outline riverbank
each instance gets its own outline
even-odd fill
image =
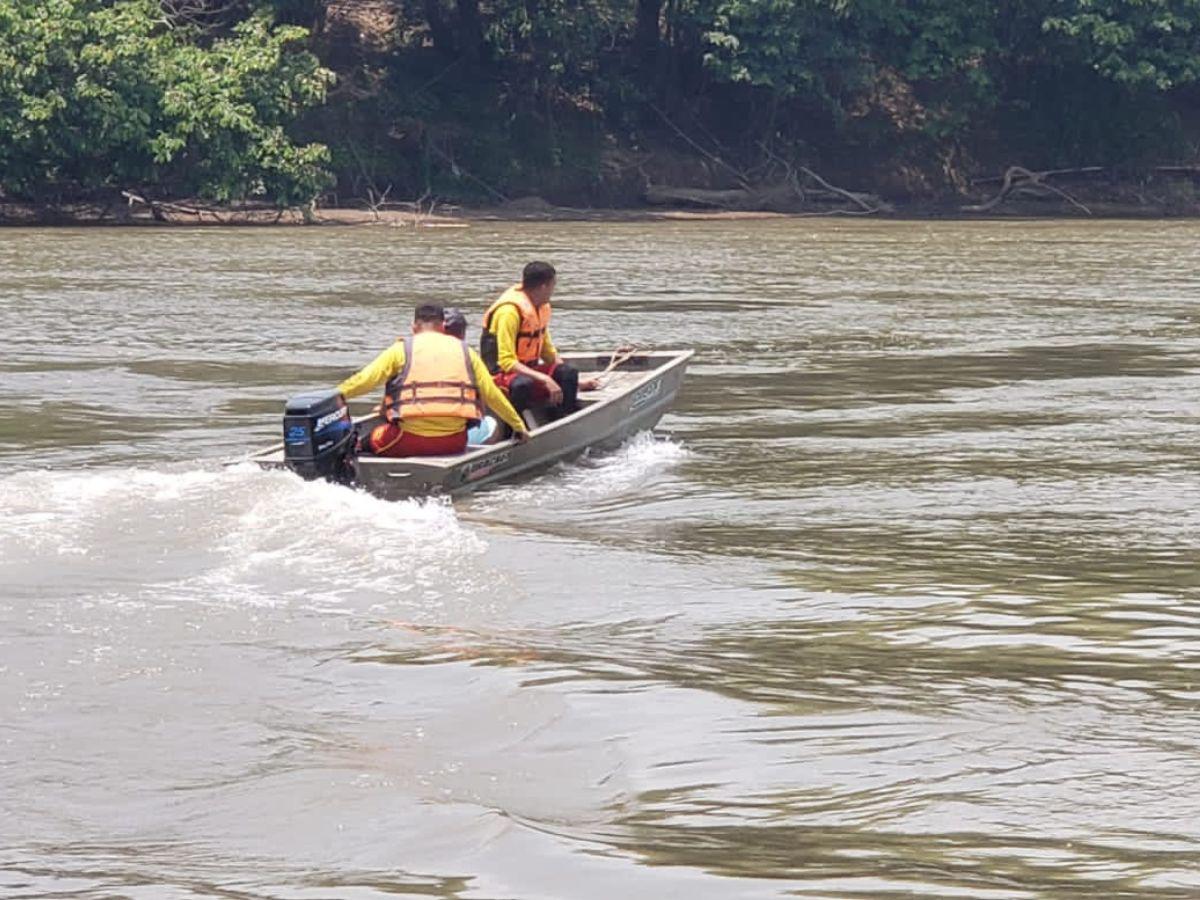
[[[539,196],[526,196],[487,206],[408,202],[367,205],[280,209],[265,205],[221,206],[193,200],[154,201],[126,193],[120,201],[46,206],[0,202],[0,225],[130,226],[153,225],[284,226],[308,225],[455,228],[482,221],[541,221],[626,222],[740,220],[853,216],[906,220],[947,220],[1041,218],[1171,219],[1200,217],[1200,167],[1172,166],[1130,174],[1114,174],[1099,168],[1038,172],[1011,166],[1002,176],[978,178],[965,193],[949,197],[890,197],[828,185],[808,191],[793,184],[733,187],[673,187],[648,184],[637,205],[595,207],[554,204]]]
[[[59,212],[49,217],[18,211],[0,210],[0,228],[39,227],[187,227],[205,226],[262,228],[307,226],[330,227],[374,227],[444,229],[467,228],[483,222],[569,222],[622,223],[750,221],[779,219],[860,218],[868,216],[832,210],[824,213],[712,210],[685,208],[580,209],[550,206],[539,212],[515,212],[502,208],[465,209],[430,215],[393,210],[373,213],[357,209],[339,208],[319,210],[309,219],[296,210],[270,215],[236,212],[204,217],[172,216],[159,220],[145,213],[119,217],[86,215]],[[971,221],[1078,218],[1142,220],[1200,219],[1200,209],[1181,211],[1120,206],[1095,207],[1091,215],[1065,210],[1053,210],[1031,205],[1022,205],[984,213],[964,213],[938,209],[903,209],[875,214],[873,218],[900,221]]]
[[[539,222],[642,222],[692,220],[752,220],[793,217],[797,214],[762,211],[742,211],[669,208],[584,209],[540,204],[537,209],[503,206],[479,208],[444,207],[442,211],[427,213],[395,209],[373,211],[347,207],[319,208],[310,212],[299,210],[205,210],[196,213],[174,212],[156,216],[147,210],[134,210],[117,214],[92,208],[66,207],[48,211],[10,204],[0,206],[0,227],[37,227],[218,226],[273,227],[319,226],[417,228],[465,228],[480,222],[526,221]]]

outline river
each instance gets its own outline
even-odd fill
[[[921,223],[813,220],[633,224],[473,224],[468,228],[3,230],[0,245],[0,896],[80,898],[823,898],[1200,897],[1200,224],[1079,221]],[[561,269],[554,337],[563,348],[605,350],[624,342],[697,351],[681,396],[656,433],[529,481],[453,502],[392,502],[226,462],[275,439],[286,395],[336,383],[403,332],[419,299],[460,304],[476,313],[535,256]]]

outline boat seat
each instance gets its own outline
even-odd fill
[[[527,427],[531,432],[544,425],[549,424],[550,420],[545,414],[544,409],[538,408],[531,408],[523,411],[521,415]]]

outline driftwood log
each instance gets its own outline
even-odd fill
[[[151,199],[125,189],[121,194],[130,209],[136,206],[144,206],[149,210],[153,219],[159,222],[176,222],[195,219],[196,223],[233,224],[272,224],[280,222],[289,213],[299,214],[304,222],[314,221],[314,205],[289,209],[281,209],[264,205],[247,205],[239,207],[209,206],[202,203],[178,203]]]
[[[717,190],[650,184],[644,190],[643,197],[646,202],[653,205],[680,205],[726,209],[744,209],[754,202],[756,196],[749,190],[740,188],[724,190]]]
[[[1037,173],[1043,180],[1051,178],[1074,179],[1080,178],[1087,179],[1102,175],[1126,177],[1133,175],[1155,175],[1200,177],[1200,165],[1159,165],[1145,168],[1126,170],[1110,166],[1087,166],[1046,170]],[[1005,174],[979,177],[971,180],[971,185],[1001,184],[1006,176],[1007,170]]]
[[[1065,201],[1085,214],[1092,215],[1092,210],[1073,196],[1062,186],[1064,182],[1085,185],[1090,183],[1103,182],[1115,189],[1121,186],[1135,189],[1136,207],[1148,209],[1168,207],[1174,205],[1168,200],[1147,201],[1145,193],[1153,183],[1190,182],[1193,186],[1200,181],[1200,165],[1176,164],[1132,168],[1104,166],[1090,166],[1034,171],[1018,166],[1011,166],[1001,175],[972,179],[972,186],[1000,183],[999,193],[986,202],[961,206],[960,212],[989,212],[1008,200],[1022,196],[1043,200],[1057,198]],[[1193,192],[1189,191],[1185,196],[1190,200]],[[1195,213],[1195,206],[1192,202],[1189,208]]]
[[[1056,175],[1088,175],[1103,171],[1102,167],[1092,166],[1076,169],[1050,169],[1045,172],[1035,172],[1022,166],[1008,166],[1001,180],[1000,193],[983,203],[972,203],[958,208],[965,212],[990,212],[1014,194],[1022,193],[1037,197],[1055,196],[1064,200],[1087,216],[1092,215],[1092,211],[1061,188],[1050,184],[1049,180]]]
[[[805,215],[869,215],[891,209],[878,197],[868,193],[848,191],[830,183],[816,172],[804,166],[795,166],[775,154],[766,142],[759,143],[776,175],[780,166],[784,169],[784,178],[772,181],[752,178],[750,172],[735,167],[721,155],[719,143],[716,152],[707,148],[678,125],[662,110],[651,104],[652,108],[670,129],[690,147],[731,176],[737,187],[729,189],[711,189],[657,185],[647,182],[643,192],[643,200],[652,205],[682,205],[714,209],[748,211],[786,211]],[[850,207],[803,213],[813,203],[846,202]]]
[[[1014,193],[1031,193],[1035,195],[1053,195],[1058,196],[1087,215],[1092,215],[1091,210],[1064,190],[1047,182],[1048,178],[1070,172],[1079,174],[1090,171],[1090,169],[1065,170],[1054,170],[1035,172],[1020,166],[1010,166],[1004,174],[1000,191],[990,200],[980,204],[965,205],[959,208],[965,212],[989,212],[1004,202]]]
[[[876,196],[868,193],[843,190],[832,185],[817,176],[813,180],[826,186],[799,190],[793,182],[729,189],[710,189],[676,186],[648,184],[643,191],[643,198],[647,204],[665,206],[685,206],[724,210],[753,211],[767,210],[780,211],[808,208],[818,204],[825,207],[823,214],[833,213],[866,215],[884,211],[887,206]],[[829,204],[852,204],[844,209],[828,209]]]

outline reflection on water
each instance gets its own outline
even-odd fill
[[[1200,473],[1195,452],[1200,407],[1199,228],[1188,224],[779,222],[635,225],[478,225],[454,232],[400,233],[393,229],[8,231],[0,245],[0,459],[0,895],[84,897],[892,897],[1197,896],[1200,892],[1200,578]],[[478,311],[530,255],[551,257],[563,272],[556,342],[599,351],[626,342],[697,349],[683,394],[657,436],[455,503],[385,503],[357,493],[220,463],[274,439],[282,396],[342,377],[395,337],[417,300],[449,301]]]

